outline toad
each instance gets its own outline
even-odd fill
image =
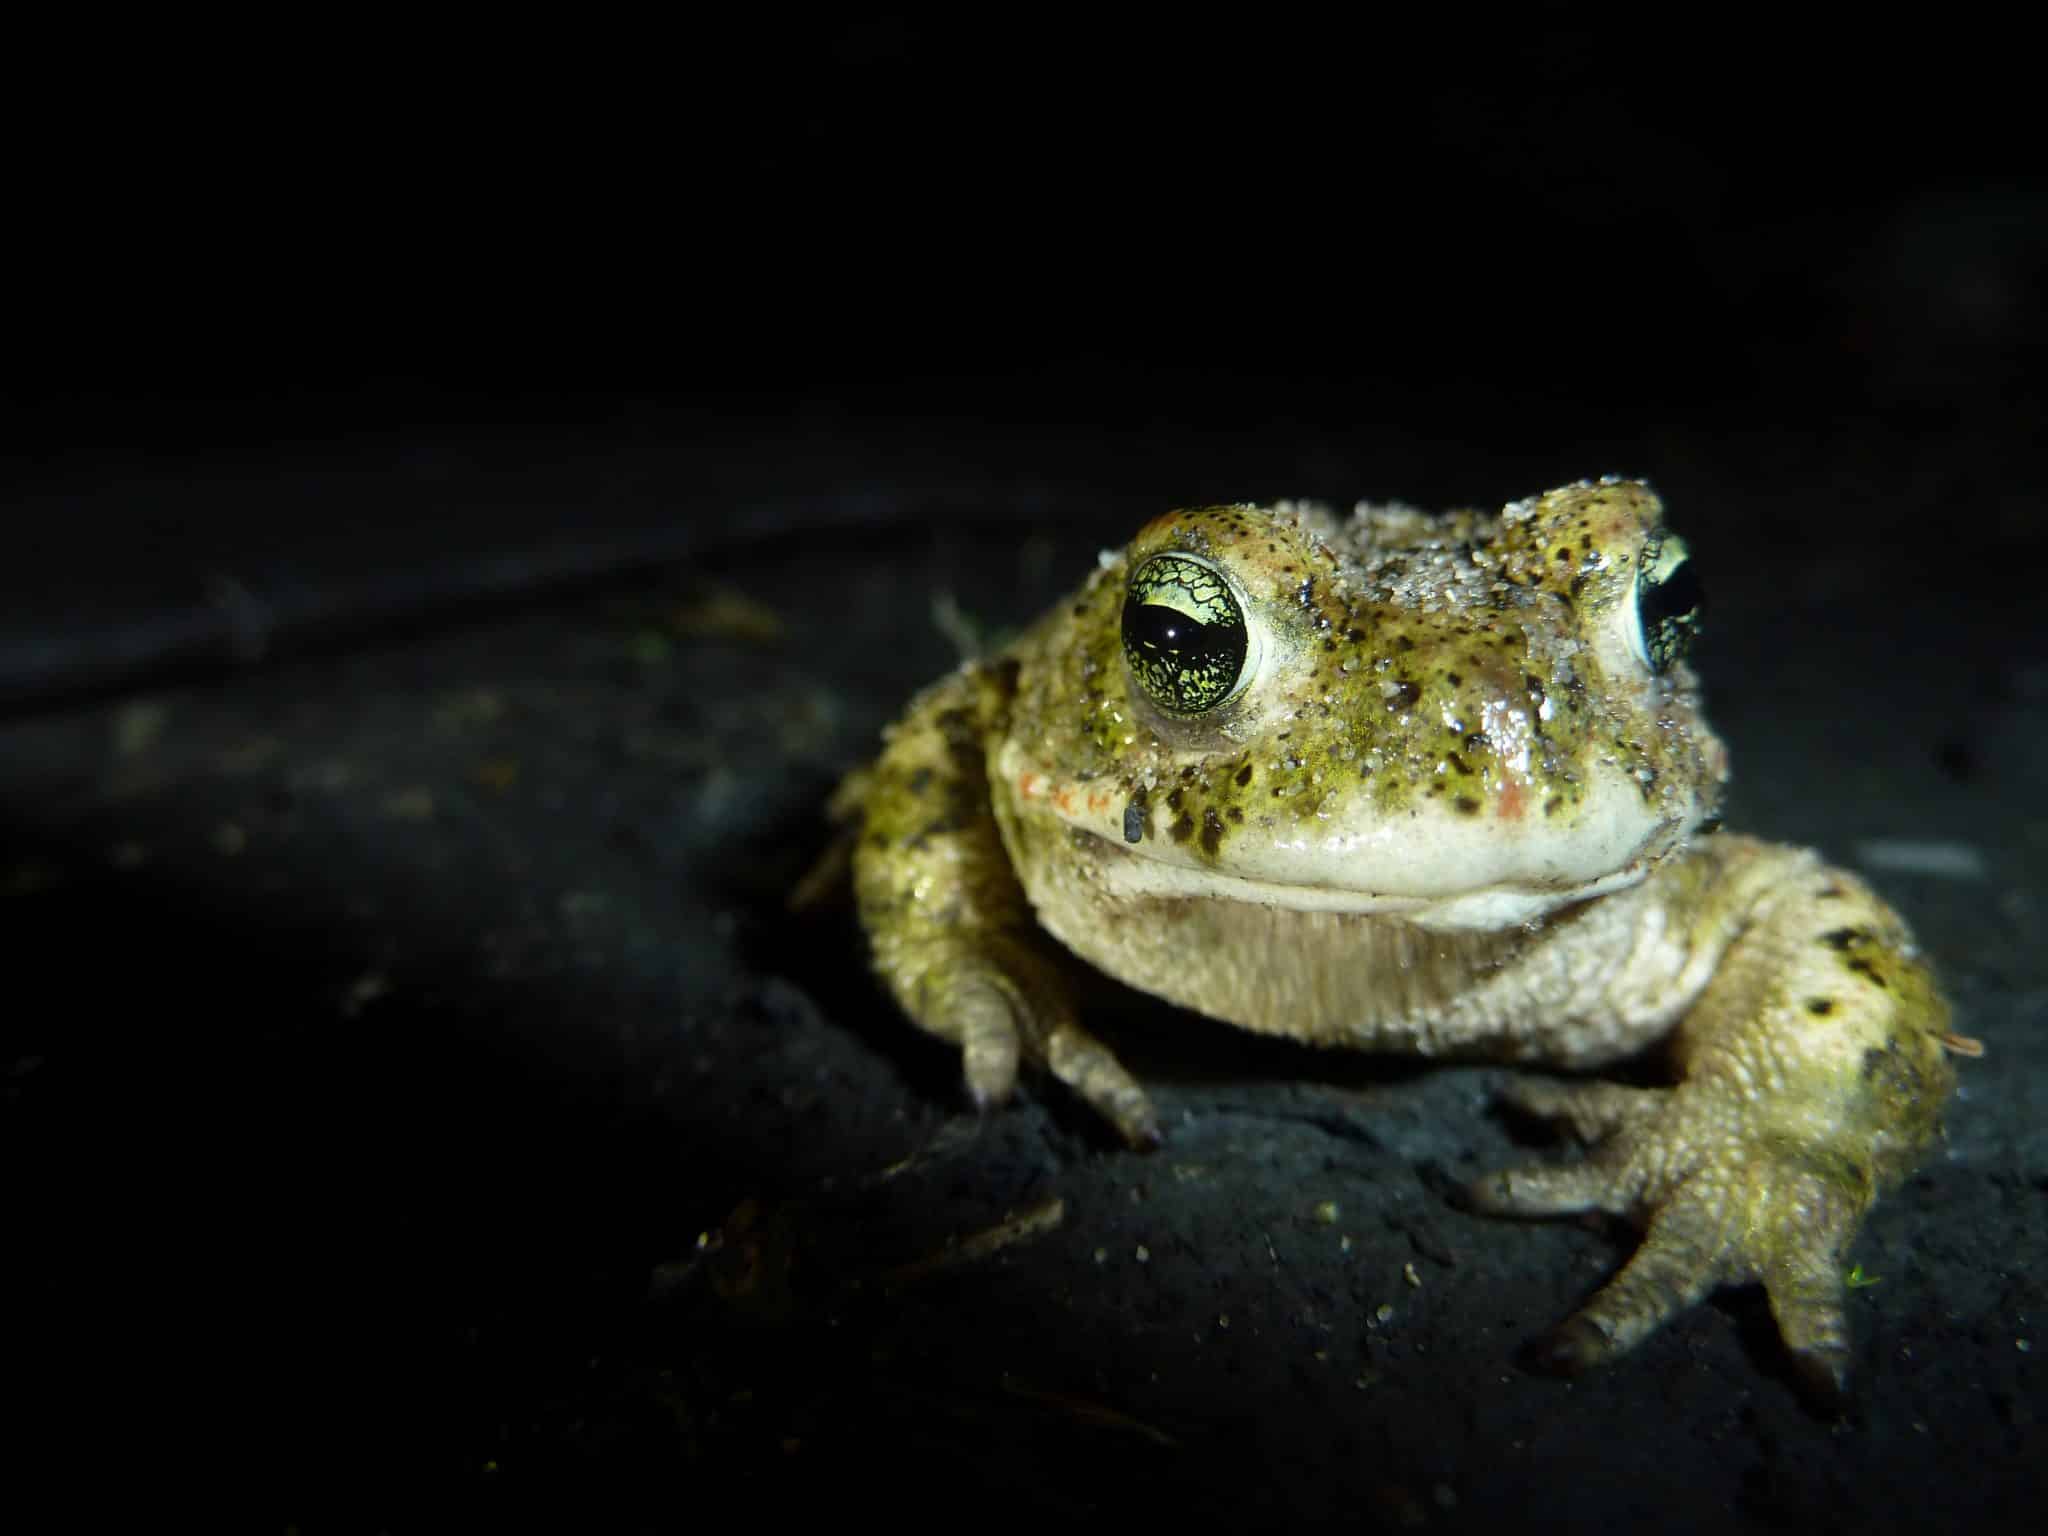
[[[1657,1049],[1667,1081],[1642,1087],[1585,1076],[1516,1076],[1506,1095],[1591,1144],[1582,1160],[1504,1169],[1469,1185],[1471,1206],[1508,1217],[1599,1211],[1632,1219],[1644,1236],[1628,1263],[1539,1348],[1542,1362],[1566,1371],[1612,1359],[1719,1285],[1762,1283],[1791,1359],[1814,1387],[1839,1392],[1850,1355],[1844,1253],[1875,1198],[1928,1154],[1954,1081],[1947,1007],[1900,918],[1863,882],[1809,852],[1717,830],[1728,756],[1704,719],[1686,653],[1701,611],[1687,552],[1645,484],[1614,479],[1571,485],[1485,514],[1363,505],[1347,518],[1313,505],[1203,507],[1159,516],[1001,654],[967,664],[917,697],[841,804],[858,821],[854,887],[878,974],[915,1024],[957,1047],[976,1104],[1004,1101],[1027,1064],[1045,1068],[1137,1146],[1160,1135],[1149,1094],[1075,1015],[1066,974],[1069,956],[1214,1020],[1310,1043],[1586,1072]]]

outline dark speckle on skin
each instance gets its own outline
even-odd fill
[[[1647,802],[1671,801],[1701,775],[1680,719],[1638,719],[1626,699],[1602,691],[1600,670],[1582,642],[1590,620],[1566,610],[1558,595],[1573,578],[1608,613],[1627,583],[1633,524],[1536,506],[1506,518],[1465,512],[1435,526],[1406,511],[1359,532],[1346,522],[1210,507],[1160,518],[1128,552],[1133,561],[1158,548],[1180,549],[1220,568],[1269,642],[1257,684],[1208,714],[1158,718],[1132,682],[1117,621],[1126,592],[1115,570],[1086,588],[1085,620],[1016,653],[1032,662],[1024,687],[1002,715],[1032,761],[1060,786],[1089,785],[1090,812],[1114,842],[1182,847],[1214,865],[1252,840],[1293,837],[1324,822],[1390,824],[1397,817],[1436,814],[1473,833],[1495,812],[1539,836],[1567,839],[1589,793],[1589,765],[1613,761]],[[1590,571],[1551,560],[1564,545],[1599,555]]]

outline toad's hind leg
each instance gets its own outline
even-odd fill
[[[1553,1368],[1574,1370],[1612,1358],[1721,1284],[1761,1282],[1792,1360],[1809,1386],[1831,1395],[1844,1384],[1851,1345],[1844,1306],[1846,1250],[1880,1190],[1903,1179],[1939,1136],[1938,1114],[1954,1083],[1943,1051],[1967,1045],[1947,1033],[1947,1010],[1895,914],[1857,881],[1782,849],[1756,849],[1744,857],[1786,860],[1785,877],[1768,900],[1728,917],[1735,935],[1672,1039],[1682,1081],[1670,1090],[1621,1089],[1609,1084],[1534,1084],[1510,1095],[1529,1111],[1566,1122],[1596,1146],[1580,1164],[1503,1171],[1474,1182],[1468,1199],[1485,1212],[1529,1216],[1596,1209],[1628,1217],[1644,1227],[1644,1241],[1625,1267],[1547,1342],[1540,1357]]]
[[[861,826],[853,857],[856,896],[879,974],[915,1024],[960,1048],[968,1089],[979,1107],[1006,1100],[1025,1060],[1043,1065],[1113,1124],[1132,1145],[1152,1145],[1159,1137],[1156,1115],[1142,1088],[1103,1045],[1077,1025],[1061,966],[1047,946],[1001,842],[989,801],[984,745],[1007,711],[1010,680],[1003,666],[966,667],[925,693],[890,733],[880,759],[858,785]]]

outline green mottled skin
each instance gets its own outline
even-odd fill
[[[1500,1172],[1471,1187],[1476,1208],[1522,1216],[1597,1208],[1632,1218],[1647,1234],[1631,1263],[1548,1343],[1548,1359],[1568,1369],[1617,1355],[1718,1284],[1763,1282],[1794,1360],[1815,1386],[1839,1387],[1851,1349],[1841,1299],[1846,1249],[1874,1198],[1925,1157],[1953,1082],[1946,1007],[1901,922],[1868,887],[1803,851],[1712,831],[1726,764],[1667,631],[1623,643],[1639,608],[1638,569],[1664,538],[1658,501],[1638,484],[1566,487],[1493,515],[1366,509],[1347,522],[1315,509],[1206,508],[1159,517],[998,658],[967,666],[917,699],[843,802],[859,819],[854,882],[879,973],[916,1024],[958,1046],[977,1102],[1002,1100],[1025,1062],[1041,1062],[1138,1144],[1158,1137],[1150,1097],[1075,1019],[1063,977],[1069,951],[1126,981],[1229,1023],[1316,1043],[1584,1068],[1657,1047],[1672,1074],[1667,1088],[1517,1078],[1508,1095],[1595,1144],[1582,1162]],[[1149,697],[1125,660],[1120,622],[1134,570],[1161,550],[1195,556],[1228,573],[1255,638],[1238,693],[1218,708],[1182,716]]]
[[[1392,816],[1416,796],[1440,797],[1460,813],[1479,816],[1507,784],[1493,762],[1483,724],[1486,702],[1512,693],[1535,709],[1551,703],[1531,784],[1545,814],[1569,816],[1579,796],[1578,762],[1588,750],[1612,750],[1651,787],[1669,767],[1658,740],[1635,732],[1601,707],[1607,691],[1596,661],[1532,644],[1532,622],[1550,639],[1549,613],[1528,611],[1533,596],[1567,597],[1580,617],[1594,617],[1629,594],[1635,575],[1633,546],[1613,550],[1613,524],[1633,522],[1635,507],[1577,503],[1504,527],[1500,517],[1461,512],[1442,520],[1405,519],[1430,548],[1479,550],[1495,587],[1477,604],[1441,615],[1416,612],[1387,593],[1415,558],[1395,552],[1360,579],[1343,582],[1337,555],[1317,534],[1331,520],[1311,509],[1297,521],[1238,506],[1169,513],[1142,531],[1124,562],[1099,571],[1075,598],[1050,612],[1013,649],[1025,666],[1016,711],[1041,733],[1048,754],[1076,778],[1111,777],[1128,792],[1158,757],[1148,737],[1132,731],[1118,629],[1126,571],[1142,553],[1175,548],[1222,559],[1247,550],[1258,556],[1257,579],[1291,645],[1318,658],[1309,692],[1320,714],[1296,723],[1286,738],[1257,738],[1176,787],[1188,834],[1222,825],[1199,845],[1215,857],[1253,810],[1309,818],[1344,780],[1363,780],[1378,811]]]

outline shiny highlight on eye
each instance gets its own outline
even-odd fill
[[[1685,542],[1674,534],[1660,533],[1649,539],[1643,550],[1635,594],[1645,659],[1655,672],[1665,672],[1688,652],[1700,633],[1704,604],[1704,590],[1692,565]]]
[[[1154,704],[1176,715],[1197,715],[1213,710],[1235,695],[1243,679],[1249,639],[1242,609],[1222,574],[1206,561],[1180,553],[1164,553],[1147,558],[1131,576],[1122,612],[1122,646],[1132,676]]]

